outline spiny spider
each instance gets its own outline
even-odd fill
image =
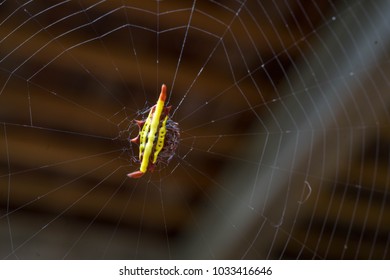
[[[148,171],[153,172],[156,166],[162,164],[160,163],[167,165],[172,158],[179,143],[180,131],[177,123],[173,121],[169,118],[169,113],[171,109],[171,106],[164,106],[167,94],[167,88],[164,83],[161,88],[161,92],[157,103],[152,107],[151,107],[147,118],[143,120],[135,120],[139,128],[139,134],[134,138],[129,141],[133,143],[139,144],[139,155],[140,169],[126,175],[131,178],[138,178],[144,175]]]

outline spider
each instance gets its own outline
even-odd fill
[[[147,118],[143,120],[135,120],[135,121],[139,128],[139,134],[134,138],[129,141],[139,145],[139,154],[140,170],[127,174],[128,177],[133,178],[138,178],[144,175],[148,171],[153,172],[156,166],[162,164],[167,165],[172,158],[179,143],[180,131],[177,123],[173,121],[169,118],[169,113],[171,109],[171,106],[164,106],[167,94],[167,88],[164,83],[161,88],[161,92],[156,104],[150,108],[149,113]]]

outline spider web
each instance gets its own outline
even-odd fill
[[[274,1],[267,3],[260,1],[56,1],[48,3],[29,1],[0,1],[0,236],[0,257],[4,259],[276,259],[295,258],[334,259],[389,259],[390,234],[389,191],[390,187],[389,80],[389,4],[385,1]],[[128,141],[139,132],[134,120],[144,118],[157,99],[163,82],[168,88],[167,105],[172,105],[171,118],[180,126],[180,144],[170,163],[137,179],[127,178],[127,174],[139,169],[138,147]]]

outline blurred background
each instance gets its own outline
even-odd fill
[[[0,258],[9,259],[388,259],[390,255],[390,81],[388,76],[390,57],[390,3],[386,1],[140,1],[6,1],[0,1]],[[162,82],[167,85],[169,94],[167,104],[172,105],[171,118],[179,124],[181,137],[179,147],[170,163],[139,179],[130,179],[125,175],[138,169],[138,147],[127,140],[139,134],[134,119],[144,119],[157,100]]]

